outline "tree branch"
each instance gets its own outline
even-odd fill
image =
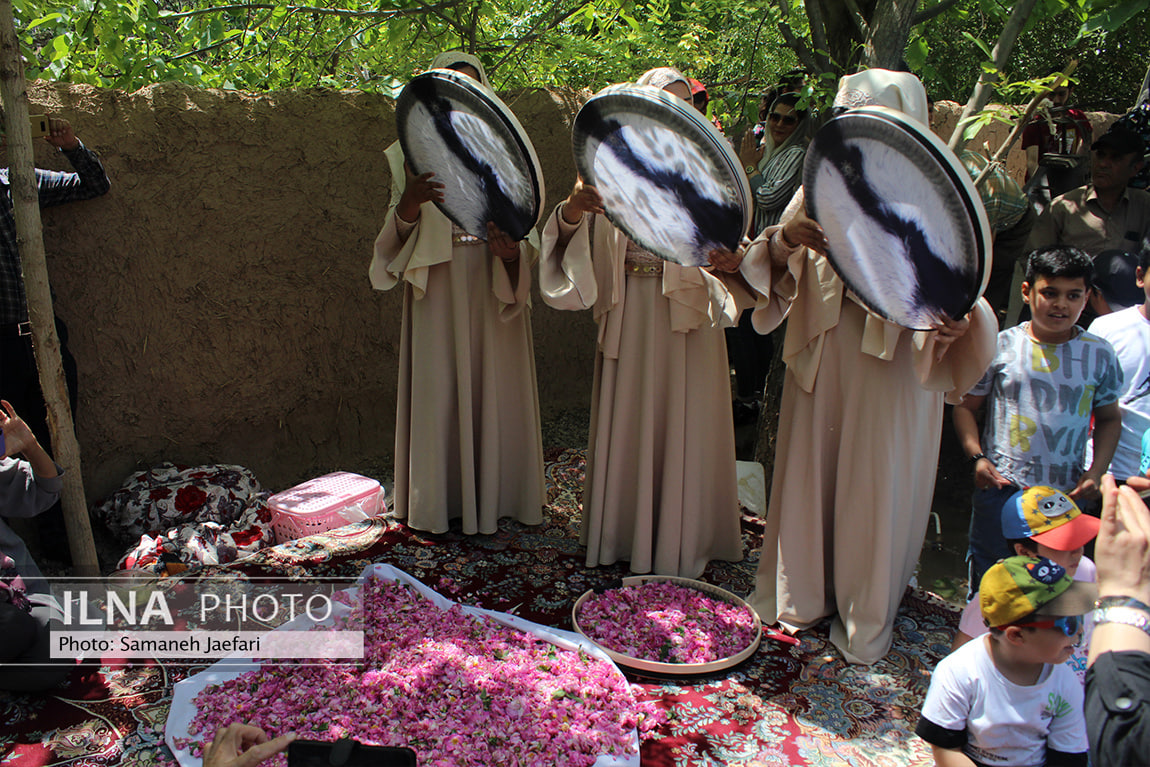
[[[929,8],[920,11],[912,18],[912,26],[916,26],[932,19],[944,13],[957,5],[960,0],[941,0]]]
[[[862,39],[868,39],[871,35],[871,31],[861,10],[858,5],[856,0],[845,0],[849,16],[854,23]]]
[[[811,72],[818,73],[831,70],[833,65],[829,58],[830,49],[826,31],[825,21],[822,14],[821,0],[808,0],[804,3],[811,35],[811,40],[815,53],[818,57],[818,62]]]
[[[594,0],[581,0],[574,6],[565,12],[557,13],[553,19],[542,28],[535,27],[509,47],[501,58],[492,65],[491,72],[495,71],[524,44],[534,41],[547,32],[555,28]],[[565,0],[555,0],[548,12],[549,13],[556,11]],[[546,15],[541,13],[541,18]]]
[[[955,128],[948,142],[949,148],[956,153],[960,152],[966,142],[963,138],[965,122],[972,116],[983,109],[989,101],[997,78],[997,73],[1005,64],[1019,35],[1038,0],[1020,0],[1015,6],[991,52],[994,72],[983,72],[960,116]]]
[[[301,6],[292,5],[284,6],[289,13],[298,11],[322,15],[331,15],[352,18],[394,18],[412,15],[419,15],[459,5],[459,0],[444,0],[436,4],[389,10],[371,10],[359,11],[344,9]],[[240,10],[272,10],[282,6],[266,3],[245,3],[219,6],[174,13],[162,12],[159,16],[160,20],[177,19]]]

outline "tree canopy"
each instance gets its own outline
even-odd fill
[[[425,5],[391,0],[13,0],[30,76],[133,90],[155,82],[178,81],[200,86],[258,91],[316,87],[349,88],[394,94],[439,51],[461,47],[482,57],[497,89],[543,86],[597,89],[608,83],[631,79],[649,67],[670,64],[707,83],[717,97],[716,109],[728,118],[751,112],[757,93],[770,86],[781,73],[801,64],[825,76],[828,88],[840,74],[874,63],[890,66],[904,57],[936,97],[963,101],[992,58],[991,51],[1015,4],[1000,0],[559,0],[428,0]],[[1037,0],[1023,27],[1005,79],[1035,78],[1075,57],[1081,59],[1079,100],[1113,109],[1126,108],[1138,91],[1150,52],[1149,0]]]

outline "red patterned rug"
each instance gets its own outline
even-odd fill
[[[642,764],[663,767],[694,765],[931,765],[929,747],[912,735],[932,667],[947,652],[959,614],[938,598],[913,589],[907,592],[896,623],[894,647],[885,659],[872,667],[850,666],[841,659],[827,638],[828,621],[799,635],[802,645],[794,647],[766,640],[752,658],[724,675],[667,681],[632,677],[647,698],[661,702],[670,713],[668,725],[642,743]],[[504,520],[495,536],[427,535],[379,519],[266,550],[235,565],[250,575],[356,576],[369,563],[386,561],[455,599],[518,615],[542,624],[571,629],[570,606],[585,591],[628,575],[624,566],[586,569],[578,539],[578,495],[583,475],[582,451],[554,450],[547,455],[549,513],[543,526],[529,527]],[[173,684],[200,667],[157,664],[78,669],[67,686],[53,695],[0,695],[0,761],[6,767],[58,765],[164,764],[172,758],[162,738]],[[742,524],[746,558],[740,563],[712,563],[702,579],[744,596],[751,590],[762,529],[761,520],[744,514]]]

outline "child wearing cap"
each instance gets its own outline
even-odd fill
[[[930,744],[937,765],[964,764],[963,757],[978,765],[1013,767],[1037,765],[1086,765],[1088,745],[1083,710],[1083,687],[1065,664],[1080,634],[1082,615],[1092,607],[1097,591],[1093,585],[1074,581],[1063,567],[1045,558],[1011,557],[990,566],[981,582],[979,603],[990,632],[943,658],[933,673],[916,733]]]
[[[953,411],[954,427],[973,468],[975,485],[967,556],[971,591],[975,589],[987,567],[1012,553],[1000,531],[1003,504],[1021,488],[1038,485],[1053,487],[1080,501],[1095,496],[1119,439],[1121,420],[1118,399],[1124,377],[1114,350],[1105,340],[1086,332],[1076,325],[1092,287],[1093,267],[1089,256],[1073,247],[1055,246],[1034,251],[1028,258],[1022,295],[1031,308],[1032,320],[998,333],[996,357],[979,382]],[[1084,468],[1086,441],[1093,440],[1092,464]],[[985,422],[980,435],[977,417],[985,402]]]
[[[1016,555],[1049,559],[1062,567],[1077,581],[1094,583],[1097,570],[1092,560],[1083,554],[1085,545],[1096,537],[1100,522],[1098,518],[1084,514],[1068,496],[1052,487],[1036,486],[1015,493],[1002,509],[1002,532]],[[988,631],[982,616],[977,592],[962,614],[952,651]],[[1087,664],[1087,647],[1091,626],[1087,617],[1083,642],[1066,662],[1076,674],[1080,681],[1084,681]]]

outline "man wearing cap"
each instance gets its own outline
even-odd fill
[[[1128,188],[1128,183],[1143,166],[1145,147],[1141,137],[1133,131],[1122,126],[1114,126],[1092,144],[1092,182],[1057,197],[1039,218],[1031,235],[1030,245],[1032,249],[1058,244],[1070,245],[1085,251],[1093,258],[1106,250],[1137,251],[1146,235],[1150,232],[1150,192]]]
[[[1150,265],[1150,247],[1143,247],[1131,275],[1126,259],[1104,260],[1105,252],[1096,261],[1096,287],[1103,280],[1112,284],[1106,299],[1113,312],[1095,319],[1089,329],[1091,333],[1108,341],[1116,353],[1124,378],[1118,402],[1122,417],[1122,426],[1118,444],[1110,466],[1111,473],[1119,479],[1142,474],[1141,461],[1143,440],[1150,428],[1150,289],[1147,282],[1147,270]],[[1088,443],[1087,461],[1092,461],[1092,445]],[[1107,295],[1107,288],[1103,285],[1102,292]],[[1110,275],[1101,274],[1109,269]]]
[[[1012,556],[993,565],[983,577],[980,590],[980,609],[990,632],[941,660],[932,676],[916,733],[931,745],[937,765],[961,764],[964,756],[976,765],[1086,765],[1088,746],[1083,708],[1083,687],[1065,664],[1080,638],[1082,615],[1092,608],[1097,592],[1095,585],[1075,581],[1064,568],[1048,559]]]
[[[1073,500],[1053,487],[1035,486],[1017,492],[1003,505],[1001,520],[1002,533],[1014,555],[1048,559],[1064,568],[1074,580],[1093,583],[1096,577],[1095,563],[1084,555],[1084,547],[1098,535],[1099,518],[1082,513]],[[961,616],[952,651],[985,634],[988,628],[981,615],[980,594],[976,592]],[[1087,665],[1086,645],[1090,636],[1090,625],[1085,626],[1083,642],[1066,662],[1080,680],[1084,682]]]

